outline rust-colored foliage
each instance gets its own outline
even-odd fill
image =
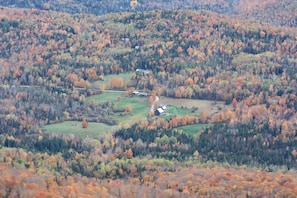
[[[237,102],[236,98],[233,98],[232,102],[231,103],[235,111],[236,105],[237,107]]]
[[[111,88],[113,88],[118,89],[123,88],[124,84],[124,81],[122,77],[114,77],[110,80],[110,84]]]
[[[132,107],[130,105],[126,105],[128,106],[125,106],[125,111],[127,112],[131,112],[132,111]]]
[[[86,119],[87,118],[83,118],[82,123],[82,128],[87,128],[88,127],[88,123]]]

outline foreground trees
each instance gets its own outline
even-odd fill
[[[96,196],[109,197],[128,197],[143,196],[147,197],[158,196],[167,197],[212,196],[249,196],[254,197],[265,196],[296,197],[296,173],[266,172],[255,169],[228,167],[218,167],[211,163],[203,165],[189,165],[185,167],[178,166],[174,172],[168,172],[161,169],[157,169],[149,171],[145,171],[139,176],[126,179],[117,179],[113,180],[89,178],[75,174],[71,176],[50,175],[46,172],[40,173],[30,170],[11,168],[6,166],[0,162],[1,179],[0,177],[0,194],[2,197],[17,196],[41,197],[48,196],[70,196],[91,197]]]

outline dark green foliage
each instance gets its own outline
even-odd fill
[[[120,137],[125,140],[132,139],[135,144],[129,145],[123,149],[126,149],[132,148],[134,156],[144,156],[150,154],[153,156],[160,157],[167,159],[172,159],[174,158],[178,160],[183,160],[188,157],[192,156],[195,150],[194,144],[195,145],[193,137],[176,131],[172,129],[151,129],[153,130],[141,129],[138,125],[134,125],[128,129],[122,129],[116,132],[115,135],[116,137]],[[140,147],[135,141],[141,140],[143,143]],[[179,142],[180,145],[175,145],[176,142]]]
[[[54,138],[52,139],[42,139],[41,141],[37,141],[31,146],[38,152],[42,152],[55,153],[60,152],[64,153],[64,152],[69,150],[70,147],[71,149],[71,144],[69,141],[68,143],[63,140],[59,138]]]
[[[4,18],[3,17],[0,21],[0,29],[2,29],[2,32],[5,33],[9,32],[10,30],[8,29],[13,28],[17,28],[19,26],[19,22],[15,20],[8,20]]]
[[[49,138],[51,137],[44,136],[42,140],[38,140],[33,136],[29,137],[25,137],[20,141],[16,141],[13,139],[6,138],[4,142],[4,146],[7,147],[23,148],[29,151],[38,152],[52,154],[62,153],[63,156],[65,160],[66,160],[72,157],[72,153],[75,151],[79,153],[83,152],[84,151],[90,151],[90,149],[82,146],[81,140],[74,144],[72,141],[67,141],[59,137]],[[70,152],[70,149],[72,149],[72,152]]]
[[[273,165],[285,165],[289,168],[297,166],[291,154],[292,151],[297,144],[296,140],[292,139],[287,142],[283,142],[280,138],[275,140],[275,136],[279,129],[275,128],[269,128],[268,124],[264,124],[261,128],[257,129],[257,126],[253,121],[248,124],[238,124],[235,128],[231,128],[226,125],[215,125],[210,134],[207,129],[201,135],[199,139],[198,146],[199,153],[203,156],[204,160],[215,160],[220,162],[224,162],[226,161],[232,164],[239,164],[237,165],[248,164],[252,165],[259,164],[264,166]]]
[[[157,157],[162,157],[166,159],[171,159],[173,158],[181,161],[192,156],[196,149],[198,150],[203,161],[212,160],[220,162],[226,162],[239,165],[245,164],[250,165],[260,165],[265,167],[271,165],[285,165],[289,168],[296,167],[296,164],[291,153],[295,148],[297,144],[296,140],[292,139],[284,143],[281,139],[274,139],[281,129],[275,128],[269,128],[269,124],[265,123],[259,128],[253,121],[247,124],[239,124],[234,127],[228,127],[228,125],[220,124],[214,125],[211,129],[210,133],[208,128],[201,134],[198,141],[195,141],[193,137],[170,130],[164,130],[156,129],[152,130],[140,129],[136,124],[129,129],[118,130],[115,134],[116,137],[120,137],[126,140],[132,138],[133,142],[124,149],[132,148],[134,156],[144,156],[150,154]],[[184,147],[178,145],[173,147],[169,142],[168,147],[165,148],[163,144],[158,144],[156,138],[161,138],[165,135],[171,137],[175,137],[178,142],[183,145],[188,145]],[[140,139],[146,144],[139,146],[134,142]],[[153,142],[157,143],[157,146],[147,146]]]
[[[5,147],[16,147],[17,145],[16,141],[11,139],[7,139],[9,138],[5,139],[4,144]]]

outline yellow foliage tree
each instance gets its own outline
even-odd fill
[[[209,112],[207,110],[203,110],[202,112],[201,110],[200,117],[200,122],[202,123],[206,123],[207,119],[209,115]]]

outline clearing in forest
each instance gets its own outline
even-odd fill
[[[91,122],[88,123],[88,127],[87,128],[83,128],[82,126],[82,122],[78,121],[67,121],[60,123],[56,124],[52,124],[44,126],[43,129],[44,129],[46,133],[66,134],[74,134],[87,135],[95,137],[99,135],[101,133],[108,132],[113,129],[114,126],[107,125],[107,124]]]
[[[160,99],[160,103],[168,105],[172,105],[181,107],[185,107],[189,108],[189,109],[193,107],[198,108],[198,113],[199,113],[204,110],[210,111],[209,112],[209,114],[213,114],[218,112],[220,109],[231,108],[231,106],[229,105],[225,105],[225,103],[221,101],[202,100],[198,99],[191,99],[177,98],[173,98],[163,97],[163,95]]]
[[[190,135],[196,136],[198,131],[201,130],[206,129],[212,127],[212,124],[196,124],[192,125],[188,125],[180,127],[175,128],[179,130],[180,130],[184,133]]]
[[[150,105],[148,101],[148,97],[136,96],[137,95],[129,96],[125,96],[125,92],[104,91],[103,93],[92,96],[87,98],[87,102],[91,102],[100,103],[110,102],[113,103],[114,107],[114,118],[119,121],[119,125],[121,123],[133,123],[146,119],[150,109]]]
[[[127,73],[112,74],[106,75],[104,76],[104,80],[98,80],[92,83],[92,86],[95,87],[105,86],[105,87],[109,85],[111,79],[114,78],[122,78],[124,83],[125,82],[126,82],[131,79],[133,72],[125,72]]]

